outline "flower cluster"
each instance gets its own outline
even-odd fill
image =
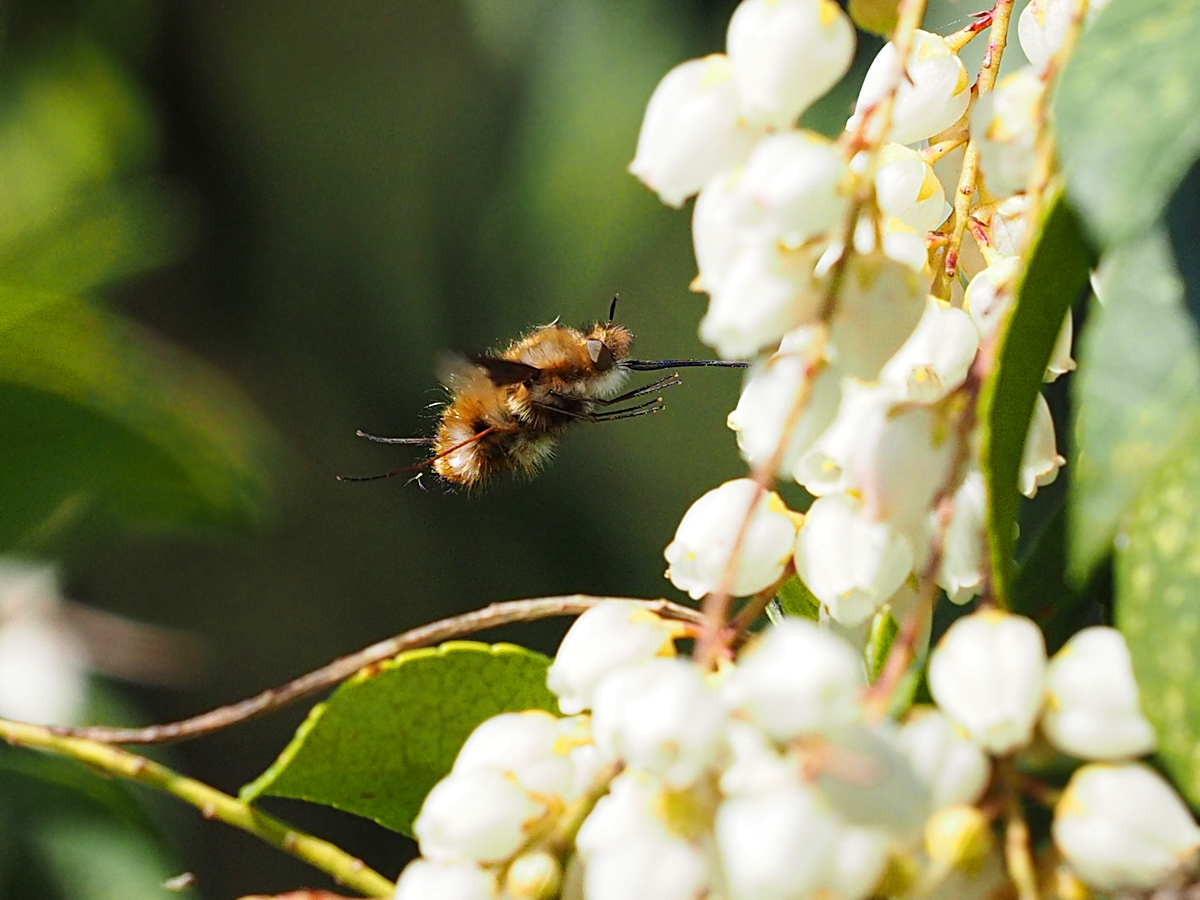
[[[414,825],[422,856],[401,875],[396,900],[422,897],[603,900],[802,900],[808,898],[987,896],[1006,876],[992,821],[1013,784],[998,774],[1040,734],[1061,753],[1090,762],[1076,771],[1054,809],[1053,836],[1062,860],[1086,884],[1106,890],[1152,886],[1200,849],[1200,829],[1165,780],[1134,758],[1153,751],[1156,736],[1142,714],[1127,649],[1118,631],[1098,626],[1079,633],[1049,662],[1040,631],[1026,618],[994,612],[975,613],[954,623],[932,655],[928,679],[937,707],[915,707],[901,724],[872,715],[865,703],[862,657],[843,639],[807,620],[787,619],[770,628],[732,663],[711,674],[675,653],[681,629],[629,601],[609,601],[581,615],[564,640],[547,677],[566,718],[539,711],[503,714],[480,725],[462,748],[451,772],[430,792]]]
[[[730,482],[703,496],[687,513],[666,553],[669,579],[696,598],[721,590],[741,597],[771,587],[792,565],[831,619],[850,628],[864,623],[925,567],[940,536],[937,582],[956,603],[976,596],[983,582],[983,483],[973,454],[977,445],[967,395],[972,366],[1011,306],[1026,226],[1025,213],[1047,64],[1016,73],[970,108],[972,84],[953,46],[939,35],[917,30],[902,61],[895,43],[887,43],[870,66],[843,137],[835,142],[797,126],[800,115],[845,73],[854,54],[854,28],[833,0],[743,0],[728,25],[727,52],[683,63],[665,76],[650,100],[631,171],[673,206],[696,194],[692,230],[699,273],[693,286],[711,297],[699,334],[722,355],[755,359],[737,407],[728,417],[743,456],[761,475],[794,480],[816,498],[807,517],[790,516],[778,496],[763,497],[746,482]],[[956,278],[936,283],[934,270],[947,264],[949,197],[958,196],[962,148],[970,138],[982,153],[982,178],[970,184],[969,246],[955,250],[957,271],[970,280],[964,293]],[[1029,496],[1054,479],[1061,464],[1049,407],[1039,398],[1027,440],[1020,487]],[[1020,31],[1049,55],[1066,34],[1058,22],[1070,0],[1047,0],[1026,10]],[[1072,369],[1069,318],[1046,379]]]

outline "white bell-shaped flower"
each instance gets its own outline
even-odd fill
[[[789,900],[808,896],[830,879],[831,861],[836,849],[841,823],[818,792],[797,782],[769,793],[728,797],[720,804],[715,821],[715,835],[729,900]]]
[[[1040,393],[1036,399],[1030,427],[1023,450],[1019,479],[1019,490],[1027,497],[1035,496],[1038,488],[1050,484],[1056,479],[1058,471],[1067,461],[1058,453],[1054,424],[1048,403]]]
[[[516,852],[529,836],[531,827],[546,809],[511,778],[498,769],[485,767],[452,772],[436,784],[426,797],[412,827],[423,857],[438,863],[489,863],[502,861]]]
[[[726,425],[736,433],[741,456],[753,467],[765,465],[774,455],[784,438],[784,429],[803,391],[807,391],[807,397],[780,459],[778,471],[790,474],[801,459],[836,418],[842,394],[841,379],[837,371],[820,360],[815,363],[815,372],[810,374],[811,363],[806,353],[814,336],[809,328],[790,333],[799,340],[786,341],[788,348],[755,365],[750,371],[736,408],[728,416]]]
[[[865,900],[875,894],[875,889],[885,873],[892,849],[893,837],[884,829],[845,825],[839,830],[829,861],[829,866],[823,886],[840,900]]]
[[[834,494],[818,498],[811,507],[796,539],[795,565],[798,575],[837,622],[852,626],[865,622],[901,586],[912,571],[913,551],[905,537],[888,522],[875,520],[864,511],[861,501],[847,494]]]
[[[731,718],[727,731],[730,751],[729,759],[719,777],[720,792],[725,796],[766,793],[786,787],[794,782],[799,762],[792,751],[780,749],[756,719]],[[743,711],[754,717],[750,710],[754,701],[737,695],[746,687],[747,694],[753,687],[743,685],[723,691],[723,697],[733,709],[743,703]],[[805,729],[796,730],[789,722],[770,722],[779,726],[778,733],[801,734]],[[766,703],[768,716],[789,700],[773,705]]]
[[[945,221],[950,211],[942,186],[930,164],[926,162],[917,151],[903,145],[894,143],[883,146],[875,178],[876,198],[880,208],[885,215],[897,218],[917,232],[927,232],[936,229]],[[861,172],[867,161],[866,153],[860,153],[854,160],[853,169]]]
[[[977,352],[979,340],[978,332],[967,314],[931,296],[927,298],[924,312],[914,331],[881,371],[880,380],[898,399],[927,404],[936,403],[963,384]]]
[[[840,147],[827,138],[809,131],[788,131],[770,135],[759,141],[747,159],[733,188],[739,217],[742,223],[768,241],[777,241],[788,247],[798,247],[840,222],[848,205],[848,199],[841,188],[848,169]],[[804,0],[782,0],[785,4]]]
[[[918,30],[907,62],[902,72],[895,45],[889,41],[878,53],[865,76],[853,114],[847,125],[847,130],[859,129],[865,115],[874,110],[890,89],[898,85],[888,141],[900,144],[909,144],[926,139],[948,128],[960,119],[966,110],[970,99],[970,80],[964,64],[941,36]],[[873,115],[866,132],[869,138],[878,140],[882,123],[877,115]]]
[[[393,900],[427,900],[433,896],[442,900],[493,900],[499,895],[494,875],[472,863],[438,863],[423,859],[416,859],[405,868],[397,882]]]
[[[1068,310],[1062,326],[1057,337],[1044,378],[1045,382],[1052,382],[1062,375],[1068,373],[1076,368],[1076,363],[1071,354],[1073,338],[1073,318],[1071,310]]]
[[[916,707],[900,730],[899,743],[921,781],[930,788],[933,809],[963,804],[970,805],[980,799],[990,779],[991,769],[989,758],[942,711],[929,707]]]
[[[686,788],[719,763],[727,752],[726,729],[729,717],[699,669],[689,661],[672,658],[650,660],[636,667],[615,672],[603,681],[596,693],[592,715],[592,724],[596,745],[605,757],[649,772],[660,777],[667,788],[678,789]]]
[[[818,760],[811,764],[813,782],[840,818],[855,827],[880,828],[903,840],[915,838],[920,832],[931,811],[931,793],[927,785],[917,776],[911,763],[899,744],[897,726],[889,719],[868,725],[859,723],[831,732],[822,743],[814,743]]]
[[[726,44],[744,114],[751,123],[781,129],[791,126],[803,111],[841,79],[854,59],[855,29],[849,18],[833,0],[744,0],[736,8],[729,23]]]
[[[944,407],[909,404],[888,405],[880,404],[866,421],[850,461],[852,478],[859,490],[865,514],[877,521],[887,521],[898,527],[908,528],[925,518],[931,510],[933,502],[950,478],[958,447],[957,422]]]
[[[722,280],[714,286],[709,305],[699,327],[700,338],[725,358],[747,358],[766,348],[774,348],[786,333],[814,321],[819,313],[822,301],[822,291],[813,273],[814,257],[810,249],[786,249],[776,242],[753,240],[739,245]]]
[[[636,665],[653,657],[674,655],[675,627],[640,605],[629,601],[614,600],[597,605],[582,614],[567,632],[547,673],[547,686],[559,699],[559,708],[564,714],[574,715],[590,708],[596,687],[609,672]]]
[[[973,468],[966,474],[953,499],[953,512],[945,531],[942,558],[938,575],[938,583],[953,603],[963,605],[979,593],[983,583],[985,562],[986,488],[981,471]]]
[[[733,188],[736,178],[735,171],[726,171],[717,175],[706,184],[698,195],[693,209],[692,226],[693,244],[698,273],[691,285],[692,290],[716,293],[729,274],[739,244],[747,238],[746,231],[737,218],[737,205]]]
[[[1117,765],[1093,763],[1082,767],[1072,777],[1056,807],[1052,830],[1054,842],[1070,867],[1084,882],[1103,891],[1153,888],[1178,866],[1191,862],[1200,846],[1200,831],[1183,801],[1163,778],[1147,766],[1136,763]]]
[[[877,251],[868,255],[854,255],[847,264],[840,292],[830,325],[830,355],[844,373],[864,381],[875,381],[879,376],[883,367],[913,333],[924,312],[929,283],[927,277],[914,271],[909,265],[892,259],[885,253]]]
[[[729,708],[748,718],[774,740],[784,742],[806,735],[832,731],[855,721],[860,716],[859,695],[865,685],[865,674],[861,657],[849,644],[811,622],[796,618],[787,618],[767,629],[758,643],[741,657],[722,687],[722,698]]]
[[[875,254],[880,245],[878,236],[882,237],[881,257],[903,264],[914,272],[925,276],[925,284],[929,283],[928,245],[924,233],[919,233],[897,217],[884,215],[878,222],[864,216],[856,222],[854,237],[854,246],[857,253],[863,256]],[[841,240],[835,239],[830,241],[816,266],[817,272],[826,271],[832,263],[842,256],[844,244]]]
[[[1073,636],[1051,660],[1047,674],[1047,707],[1042,719],[1042,731],[1056,748],[1077,757],[1093,760],[1116,760],[1146,755],[1156,749],[1155,729],[1143,715],[1129,652],[1123,635],[1114,628],[1096,626],[1084,629]]]
[[[1035,68],[1025,67],[1002,78],[992,91],[980,97],[971,118],[972,135],[980,150],[980,165],[986,188],[993,195],[1001,197],[1026,190],[1035,159],[1034,143],[1041,114],[1040,109],[1045,91],[1045,84]]]
[[[1030,63],[1042,71],[1046,69],[1053,56],[1062,45],[1071,28],[1071,23],[1078,5],[1077,0],[1031,0],[1018,19],[1018,36],[1022,49]],[[1109,0],[1089,0],[1085,24],[1090,23],[1102,8],[1106,7]]]
[[[553,854],[545,850],[537,850],[522,854],[512,861],[505,876],[505,900],[547,900],[560,897],[564,874],[562,865]]]
[[[723,55],[716,54],[679,64],[662,79],[649,101],[639,136],[635,157],[628,170],[658,194],[665,204],[677,207],[721,171],[740,165],[762,133],[750,128],[742,117],[729,59]]]
[[[992,247],[1001,257],[1018,256],[1024,249],[1028,226],[1029,197],[1025,194],[1017,194],[1001,202],[996,208],[992,218],[990,231]]]
[[[1022,261],[1019,257],[1010,257],[1002,260],[977,273],[971,280],[965,292],[964,306],[978,330],[981,338],[988,338],[1004,320],[1012,306],[1017,285],[1016,280]]]
[[[835,419],[815,442],[812,448],[797,461],[792,476],[815,498],[856,488],[849,473],[849,461],[856,446],[861,429],[880,403],[890,403],[890,395],[854,380],[845,380],[842,386],[842,398]]]
[[[58,572],[53,565],[13,558],[2,558],[0,562],[0,716],[35,724],[72,725],[82,721],[87,697],[88,653],[80,637],[72,630],[62,612],[62,594]]]
[[[541,709],[496,715],[477,726],[460,749],[453,768],[457,773],[477,768],[491,768],[506,774],[527,792],[547,796],[565,796],[570,792],[574,779],[574,770],[570,756],[573,742],[565,731],[561,720]]]
[[[985,610],[958,619],[947,631],[931,655],[928,671],[929,690],[943,712],[964,729],[975,742],[993,754],[1003,755],[1029,743],[1043,700],[1047,662],[1044,639],[1038,627],[1030,619],[994,610]]]
[[[711,880],[711,864],[703,848],[681,836],[664,817],[686,804],[673,804],[656,779],[643,772],[627,770],[612,781],[609,793],[600,799],[579,830],[575,843],[584,863],[584,896],[589,900],[692,900],[703,895]],[[702,831],[697,822],[678,822],[688,834]]]
[[[753,480],[744,478],[730,481],[706,493],[689,508],[664,554],[669,564],[667,576],[677,588],[698,599],[721,588],[747,514],[751,512],[751,520],[740,546],[729,588],[734,596],[748,596],[768,587],[779,579],[790,559],[797,526],[795,515],[789,511],[776,493],[761,489]]]

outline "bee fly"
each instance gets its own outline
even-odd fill
[[[661,391],[682,383],[675,373],[624,393],[619,392],[630,372],[693,367],[746,368],[746,362],[718,360],[636,360],[627,358],[634,336],[627,328],[613,322],[618,298],[614,297],[607,322],[598,322],[582,331],[555,323],[537,328],[496,355],[475,355],[457,358],[442,379],[453,397],[443,410],[437,432],[431,437],[393,438],[357,432],[358,436],[380,443],[431,446],[432,456],[414,465],[372,476],[337,476],[342,481],[371,481],[430,468],[446,482],[472,488],[500,471],[516,471],[532,476],[551,458],[555,444],[569,426],[578,422],[609,422],[654,413],[662,408]]]

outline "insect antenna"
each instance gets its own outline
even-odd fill
[[[351,476],[339,475],[335,476],[338,481],[345,482],[364,482],[381,480],[412,472],[418,472],[430,466],[438,460],[478,441],[493,431],[495,427],[489,427],[475,434],[471,437],[433,456],[418,463],[387,472],[365,476]],[[383,443],[431,443],[430,439],[408,438],[410,439],[382,439]],[[359,432],[360,436],[371,438],[372,436]]]

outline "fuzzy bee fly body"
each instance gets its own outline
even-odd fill
[[[376,480],[429,467],[446,482],[467,487],[479,485],[498,472],[511,471],[534,475],[549,460],[562,433],[574,423],[613,421],[657,412],[663,404],[658,392],[681,383],[675,373],[643,386],[620,394],[630,372],[704,366],[745,367],[747,363],[719,360],[628,360],[633,333],[610,320],[616,304],[615,298],[609,320],[581,330],[554,323],[535,329],[497,354],[455,358],[443,379],[453,397],[442,412],[437,432],[429,438],[383,438],[359,432],[360,436],[382,443],[422,444],[432,447],[432,455],[418,464],[387,473],[363,477],[339,476],[344,481]]]

